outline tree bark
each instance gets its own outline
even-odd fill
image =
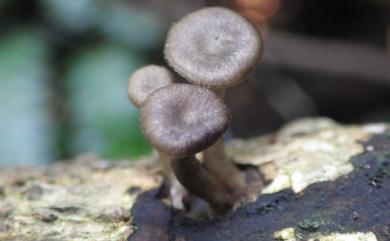
[[[91,156],[80,157],[70,162],[57,163],[47,167],[9,168],[0,169],[0,241],[108,240],[113,241],[131,240],[154,241],[175,240],[180,241],[265,240],[318,240],[322,241],[333,240],[390,240],[390,177],[390,135],[385,124],[344,126],[327,119],[307,119],[294,122],[274,134],[249,140],[235,140],[228,144],[227,154],[245,169],[258,170],[262,175],[266,185],[261,195],[226,216],[210,220],[198,220],[187,217],[183,211],[173,210],[164,196],[163,178],[151,157],[136,161],[125,161],[107,162]]]

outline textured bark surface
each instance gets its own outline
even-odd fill
[[[131,223],[130,209],[139,193],[158,187],[161,183],[162,177],[153,171],[147,161],[143,160],[137,163],[127,161],[109,162],[89,156],[85,156],[71,162],[56,164],[48,167],[8,169],[0,170],[0,241],[27,241],[87,240],[116,241],[125,240],[134,231],[134,227]]]
[[[135,162],[126,161],[110,162],[86,156],[68,163],[59,163],[48,167],[20,168],[0,170],[0,241],[89,240],[143,240],[212,241],[225,240],[288,240],[318,240],[323,241],[334,240],[385,241],[390,239],[390,162],[390,135],[385,124],[357,126],[343,126],[326,119],[307,119],[292,123],[274,134],[249,140],[236,140],[230,143],[228,154],[243,168],[249,167],[258,169],[267,184],[262,195],[223,218],[211,220],[194,220],[187,217],[183,212],[171,209],[166,198],[162,198],[161,186],[163,179],[153,162],[154,156]]]

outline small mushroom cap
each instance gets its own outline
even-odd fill
[[[171,72],[166,68],[161,66],[153,65],[149,65],[139,69],[133,73],[128,82],[128,95],[129,99],[132,103],[138,107],[140,107],[151,93],[160,88],[174,83],[174,78]]]
[[[199,85],[217,88],[225,88],[236,84],[252,71],[260,58],[262,50],[262,42],[261,37],[256,28],[245,18],[233,11],[222,7],[209,7],[195,12],[185,17],[171,28],[168,35],[165,47],[165,57],[171,67],[190,82]]]
[[[176,156],[186,156],[194,154],[203,150],[212,145],[226,130],[230,122],[230,114],[227,108],[220,98],[210,90],[198,86],[187,84],[174,84],[169,86],[158,89],[149,96],[141,108],[141,126],[145,136],[156,149],[164,153]]]

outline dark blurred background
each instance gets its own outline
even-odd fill
[[[138,111],[127,99],[127,79],[134,70],[145,64],[165,64],[162,51],[166,33],[172,23],[190,12],[205,6],[221,5],[233,8],[237,7],[236,2],[229,1],[187,0],[0,0],[0,166],[41,164],[56,160],[65,160],[81,153],[95,153],[107,159],[135,158],[151,151],[139,128]],[[279,9],[267,22],[268,28],[264,31],[265,51],[261,62],[254,73],[243,83],[228,90],[227,101],[233,113],[233,124],[227,136],[245,138],[274,131],[288,121],[305,116],[327,116],[344,123],[390,121],[390,33],[390,0],[330,0],[324,1],[302,0],[281,0]]]

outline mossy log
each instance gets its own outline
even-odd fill
[[[228,152],[240,168],[255,168],[263,177],[265,184],[264,192],[252,201],[232,212],[225,217],[211,220],[195,220],[188,217],[181,211],[170,208],[169,203],[162,193],[163,178],[153,156],[136,161],[105,161],[93,156],[83,156],[69,162],[63,162],[44,167],[0,169],[0,241],[54,241],[61,240],[158,241],[173,240],[177,241],[276,240],[305,240],[334,241],[343,240],[390,241],[390,135],[385,124],[344,126],[324,118],[299,120],[290,124],[274,134],[248,140],[234,140],[229,143]]]

